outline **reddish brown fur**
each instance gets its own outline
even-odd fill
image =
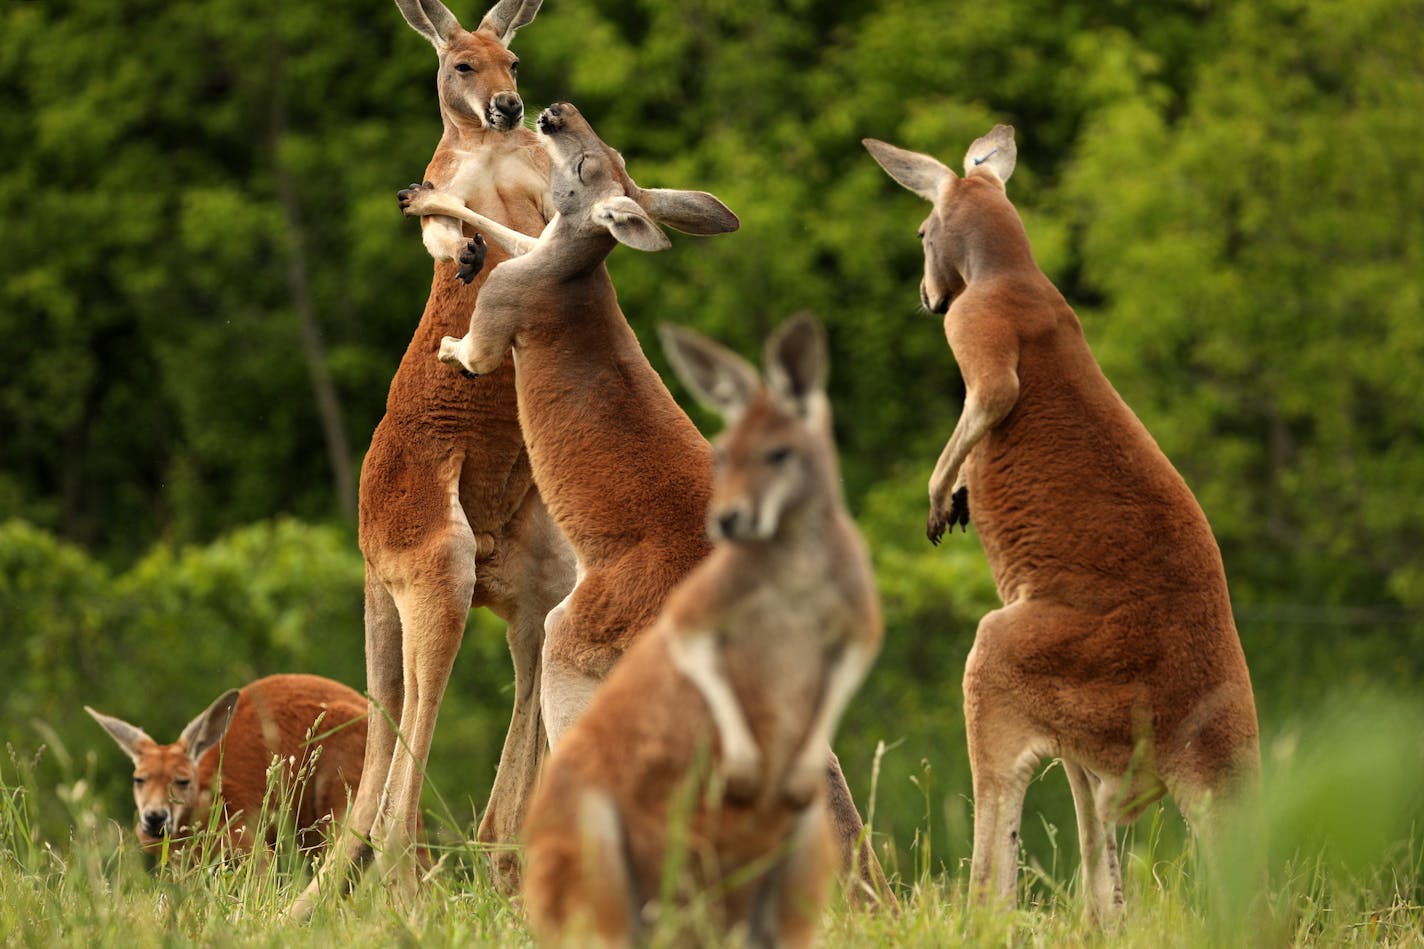
[[[512,362],[507,360],[481,379],[470,379],[435,360],[442,336],[463,331],[487,277],[505,255],[492,246],[484,268],[468,286],[456,278],[455,258],[472,233],[448,217],[422,220],[423,239],[437,262],[425,311],[390,386],[386,414],[376,429],[361,472],[359,541],[366,561],[366,644],[368,688],[375,707],[365,761],[368,780],[352,811],[353,833],[291,910],[298,917],[308,914],[324,877],[370,855],[366,832],[408,895],[415,885],[409,857],[418,818],[423,775],[440,703],[471,607],[487,606],[506,620],[515,673],[514,713],[478,838],[493,845],[495,883],[508,890],[518,886],[518,862],[511,848],[547,745],[538,705],[544,616],[573,586],[572,557],[545,510],[534,483],[518,419]],[[445,8],[428,0],[398,0],[407,19],[435,44],[440,60],[438,83],[444,132],[424,177],[475,209],[529,235],[537,235],[552,212],[548,205],[548,158],[531,133],[521,126],[496,132],[483,117],[494,94],[514,95],[513,57],[493,21],[499,3],[474,32],[463,30]],[[421,17],[438,6],[436,27],[426,29]],[[401,742],[387,721],[387,714],[398,721]],[[460,73],[461,62],[477,68]]]
[[[714,920],[725,929],[745,925],[749,942],[803,945],[812,940],[839,860],[826,793],[825,751],[842,707],[879,646],[882,625],[868,556],[842,502],[823,391],[814,392],[818,413],[808,424],[763,388],[735,412],[737,420],[724,436],[711,517],[732,530],[671,594],[656,625],[634,643],[555,750],[526,822],[526,908],[540,941],[581,943],[591,932],[608,943],[629,943],[639,936],[644,904],[663,895],[664,875],[679,846],[671,836],[687,827],[686,870],[674,898],[708,893]],[[703,692],[677,656],[688,644],[712,646],[715,659],[700,651],[692,661],[727,681],[758,753],[755,771],[735,781],[725,772],[727,747]],[[730,515],[758,509],[766,516],[760,524]],[[845,684],[835,685],[844,662],[854,666]],[[685,809],[688,791],[696,792],[695,806]]]
[[[275,843],[278,819],[292,819],[304,848],[320,848],[331,824],[341,820],[360,781],[366,734],[366,701],[359,693],[341,684],[318,676],[293,674],[268,676],[241,688],[222,742],[208,748],[194,764],[185,740],[163,746],[144,735],[133,746],[136,799],[142,811],[144,800],[187,804],[169,844],[170,854],[182,851],[191,834],[208,828],[213,800],[220,800],[224,847],[249,853],[260,839],[267,847]],[[269,825],[257,827],[267,797],[268,769],[276,755],[285,763],[277,793],[266,802]],[[143,849],[158,854],[165,838],[147,833],[141,819],[136,831]],[[291,812],[276,813],[282,788],[290,788]],[[318,739],[308,746],[308,736]]]
[[[589,929],[613,944],[628,941],[639,928],[642,902],[661,896],[661,875],[668,852],[668,826],[677,827],[676,803],[690,782],[701,788],[709,781],[707,754],[716,744],[709,711],[695,687],[675,670],[668,652],[669,629],[660,624],[631,646],[583,716],[568,730],[532,800],[526,826],[525,908],[537,938],[549,945],[566,938],[579,945]],[[690,878],[679,882],[679,894],[685,898],[709,888],[784,847],[798,820],[808,814],[808,851],[798,872],[783,885],[805,901],[788,900],[783,930],[788,944],[805,944],[814,933],[839,861],[821,785],[804,810],[770,794],[747,804],[705,802],[694,811],[685,844]],[[616,848],[585,847],[577,806],[589,788],[609,795],[616,804],[622,838],[630,843],[626,856]],[[748,919],[761,877],[753,877],[715,903],[713,910],[725,928]],[[755,696],[749,693],[748,716],[759,739],[766,736]],[[631,895],[613,882],[632,871]]]
[[[1112,829],[1167,791],[1193,817],[1260,767],[1251,683],[1234,623],[1222,561],[1208,522],[1187,485],[1101,371],[1072,309],[1035,264],[1025,230],[995,169],[977,166],[995,143],[1012,150],[1012,130],[996,130],[971,149],[963,179],[927,157],[868,142],[877,159],[907,188],[934,195],[934,210],[924,226],[926,272],[921,298],[945,316],[945,333],[967,386],[965,413],[931,481],[931,539],[954,523],[950,493],[956,484],[968,486],[968,505],[1005,606],[983,618],[965,669],[964,693],[976,810],[974,883],[982,890],[1012,891],[1018,822],[1027,781],[1043,755],[1063,758],[1076,797],[1091,911],[1104,919],[1117,913],[1122,898]],[[968,456],[957,472],[956,438]],[[979,441],[966,434],[987,427]]]
[[[712,490],[712,451],[653,370],[621,311],[604,262],[618,241],[589,215],[595,203],[621,199],[642,205],[649,226],[672,203],[668,193],[636,186],[617,152],[605,145],[574,107],[562,102],[540,116],[541,133],[554,158],[551,182],[560,216],[531,251],[503,264],[490,275],[464,338],[448,340],[440,356],[482,373],[498,365],[514,349],[520,418],[535,478],[548,508],[577,555],[579,579],[570,598],[549,614],[544,654],[543,714],[554,746],[622,654],[660,612],[670,592],[711,550],[703,522]],[[847,864],[858,863],[870,894],[889,894],[869,843],[858,842],[862,826],[837,761],[831,755],[831,801]],[[736,218],[724,208],[706,218],[674,217],[671,225],[713,234],[736,227]]]

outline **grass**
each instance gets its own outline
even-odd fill
[[[898,879],[899,915],[860,912],[838,899],[824,919],[821,942],[827,946],[1185,947],[1208,946],[1424,946],[1424,840],[1418,827],[1424,719],[1417,702],[1375,703],[1356,700],[1274,737],[1265,745],[1266,779],[1259,803],[1225,820],[1218,856],[1205,862],[1163,829],[1175,816],[1158,806],[1125,834],[1126,918],[1108,935],[1084,921],[1075,883],[1076,843],[1069,835],[1052,834],[1048,852],[1022,866],[1018,907],[1010,912],[971,909],[964,889],[967,866],[936,866],[927,833],[916,839],[911,879]],[[149,946],[532,945],[519,909],[489,888],[479,847],[454,832],[413,907],[400,906],[371,873],[347,899],[325,901],[309,924],[287,923],[282,913],[308,877],[309,867],[287,832],[268,861],[223,861],[213,854],[158,865],[139,851],[132,829],[111,820],[80,778],[46,792],[35,782],[35,763],[12,750],[0,762],[0,943],[7,945]],[[47,839],[37,825],[38,805],[47,792],[62,802],[71,825],[64,839]],[[671,944],[655,932],[651,945]]]

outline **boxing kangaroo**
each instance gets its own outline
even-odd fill
[[[919,295],[927,310],[945,315],[945,333],[967,387],[962,415],[932,473],[927,533],[932,542],[973,517],[1004,606],[983,617],[965,667],[963,689],[975,808],[971,879],[975,892],[1012,901],[1017,873],[1018,835],[1026,788],[1041,758],[1062,759],[1076,806],[1087,911],[1101,922],[1116,920],[1124,905],[1115,829],[1168,792],[1189,819],[1201,824],[1212,801],[1230,793],[1259,769],[1258,732],[1251,684],[1234,623],[1221,556],[1203,512],[1185,482],[1099,369],[1074,311],[1035,264],[1023,225],[1005,190],[1017,158],[1013,129],[1000,125],[969,147],[962,178],[934,158],[866,139],[871,155],[898,183],[934,204],[920,230],[926,265]]]
[[[539,136],[551,156],[551,192],[558,215],[536,241],[492,222],[432,188],[413,188],[401,193],[407,214],[445,214],[465,220],[516,256],[495,269],[485,285],[465,336],[443,340],[440,358],[478,374],[496,369],[513,348],[520,417],[536,481],[547,506],[576,553],[578,580],[570,597],[551,612],[546,625],[542,706],[553,747],[631,642],[655,620],[672,588],[711,551],[704,524],[712,487],[712,451],[652,368],[621,311],[604,260],[619,243],[650,252],[671,246],[659,223],[696,235],[733,231],[740,222],[716,197],[700,192],[640,188],[630,179],[620,154],[602,142],[578,110],[566,103],[548,107],[537,120]],[[888,892],[868,843],[858,839],[863,828],[837,762],[825,748],[833,811],[849,865],[854,858],[875,894]]]
[[[533,930],[545,942],[632,944],[641,934],[650,901],[668,897],[665,878],[671,850],[681,847],[694,891],[710,894],[715,922],[754,945],[803,945],[811,942],[838,862],[825,800],[825,752],[841,713],[879,648],[883,628],[867,551],[844,507],[825,391],[825,347],[819,323],[805,316],[786,323],[767,343],[764,385],[746,361],[690,331],[664,328],[665,349],[688,388],[731,423],[718,442],[716,473],[707,523],[715,548],[671,594],[657,623],[634,644],[554,752],[527,816],[525,901]],[[689,815],[679,814],[676,802],[690,784],[696,796]]]
[[[434,360],[442,336],[463,330],[485,278],[483,244],[472,244],[456,219],[432,216],[421,221],[424,243],[436,261],[428,304],[391,384],[385,415],[374,432],[361,472],[359,538],[366,565],[365,598],[367,685],[373,705],[361,790],[353,806],[348,834],[290,911],[297,918],[308,916],[325,882],[378,852],[406,897],[412,894],[416,878],[411,860],[425,767],[439,709],[471,607],[486,606],[505,620],[515,676],[513,714],[477,839],[492,846],[493,880],[505,891],[517,890],[519,866],[513,843],[547,746],[539,704],[544,619],[574,584],[572,555],[546,511],[533,480],[518,422],[513,367],[507,360],[474,381]],[[550,216],[547,156],[521,121],[524,107],[515,89],[516,56],[507,48],[516,31],[534,18],[539,0],[501,0],[468,32],[438,0],[396,0],[409,25],[432,43],[439,57],[437,85],[444,132],[425,174],[456,201],[495,216],[517,230],[537,235]],[[495,247],[491,267],[504,255]]]

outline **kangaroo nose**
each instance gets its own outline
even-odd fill
[[[510,92],[502,92],[493,97],[492,104],[495,110],[507,118],[511,124],[519,121],[522,117],[524,111],[522,101],[517,94]]]
[[[142,816],[143,823],[145,831],[152,836],[158,836],[163,833],[166,828],[169,814],[165,809],[158,811],[146,811]]]
[[[713,517],[713,536],[719,538],[731,538],[736,536],[741,522],[741,512],[734,509],[719,513],[715,513]]]

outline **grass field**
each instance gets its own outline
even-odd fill
[[[1266,742],[1266,784],[1259,803],[1225,820],[1213,869],[1161,829],[1177,818],[1166,806],[1154,808],[1126,834],[1124,867],[1128,909],[1119,930],[1105,935],[1083,921],[1075,887],[1076,843],[1066,834],[1044,858],[1027,858],[1020,874],[1020,907],[1012,912],[971,911],[964,890],[967,866],[941,866],[918,840],[909,878],[898,878],[899,915],[854,910],[839,897],[823,921],[822,944],[830,946],[1216,946],[1349,945],[1424,946],[1424,843],[1419,826],[1424,730],[1418,702],[1355,701],[1320,716],[1311,728]],[[36,786],[33,764],[11,748],[0,761],[0,943],[25,946],[340,945],[530,945],[518,907],[494,894],[483,876],[483,856],[456,831],[447,829],[436,869],[427,877],[415,906],[401,906],[372,878],[347,898],[324,901],[310,924],[288,923],[282,913],[306,878],[307,868],[283,836],[274,859],[263,862],[206,860],[158,867],[137,849],[128,814],[94,798],[83,778],[51,789]],[[68,833],[52,840],[35,823],[41,794],[59,799],[70,816]],[[666,917],[684,931],[706,932],[693,909]],[[670,926],[654,933],[651,945],[669,944]]]

